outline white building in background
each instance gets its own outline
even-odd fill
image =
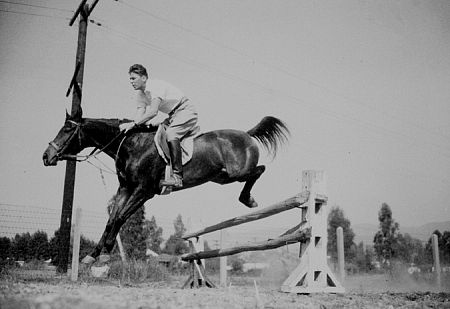
[[[243,266],[243,272],[247,272],[251,270],[261,270],[266,269],[270,267],[270,264],[266,263],[244,263]]]

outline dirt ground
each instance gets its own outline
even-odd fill
[[[343,284],[346,289],[346,294],[313,294],[305,295],[290,294],[279,292],[279,283],[260,277],[233,277],[229,278],[231,285],[225,288],[210,289],[206,288],[198,289],[180,289],[186,277],[175,277],[169,282],[133,284],[123,284],[119,281],[115,282],[100,280],[85,282],[71,282],[68,278],[59,276],[48,277],[42,276],[33,276],[32,280],[17,276],[13,278],[1,278],[0,283],[0,309],[16,308],[51,309],[55,308],[70,309],[91,308],[95,309],[148,308],[318,308],[450,308],[450,294],[449,287],[445,287],[440,291],[431,286],[421,285],[409,280],[392,280],[383,275],[348,276]],[[258,287],[258,293],[255,288],[254,281]],[[217,278],[212,277],[213,281],[218,282]]]

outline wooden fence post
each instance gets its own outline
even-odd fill
[[[434,267],[436,274],[436,282],[438,287],[441,288],[441,272],[439,256],[438,236],[435,234],[433,234],[432,237],[432,248],[434,263]]]
[[[82,212],[81,208],[77,208],[76,211],[75,215],[74,230],[73,245],[72,258],[71,277],[71,281],[77,281],[78,277],[79,260],[80,242],[80,232],[81,218]]]
[[[220,286],[225,287],[227,286],[227,268],[226,270],[227,262],[227,257],[225,256],[223,256],[219,258],[220,260]],[[225,231],[223,230],[221,230],[220,235],[220,246],[222,250],[224,248],[225,236]]]
[[[337,240],[337,247],[338,261],[339,271],[341,283],[343,283],[345,279],[345,266],[344,249],[344,245],[343,228],[339,226],[336,230]]]

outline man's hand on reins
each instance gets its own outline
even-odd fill
[[[127,132],[136,126],[136,124],[133,120],[133,122],[129,122],[120,124],[119,127],[120,130],[125,132],[125,133]]]

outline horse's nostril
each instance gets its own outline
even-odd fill
[[[44,165],[47,166],[49,163],[49,157],[47,153],[46,152],[42,155],[44,156],[42,157]]]

